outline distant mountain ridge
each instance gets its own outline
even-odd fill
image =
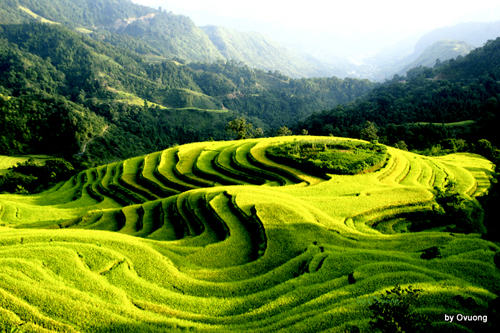
[[[431,59],[433,53],[421,54],[437,41],[449,39],[464,42],[475,47],[481,46],[488,40],[500,36],[500,22],[462,23],[453,26],[436,29],[404,45],[360,61],[327,54],[315,53],[305,49],[288,49],[271,38],[258,33],[247,33],[216,26],[197,27],[189,17],[174,14],[164,9],[157,9],[135,4],[129,0],[4,0],[0,5],[0,24],[25,23],[35,21],[60,23],[70,28],[115,45],[138,53],[150,60],[175,60],[182,63],[203,61],[232,60],[245,63],[248,67],[280,72],[293,78],[308,77],[348,77],[367,78],[378,81],[392,78],[394,74],[402,74],[413,66],[433,64],[436,59]],[[461,55],[465,55],[467,51],[453,52],[456,46],[452,46],[446,51],[446,44],[442,44],[437,57],[442,61]],[[328,40],[328,44],[336,44],[334,40]]]
[[[273,71],[279,69],[283,74],[293,77],[305,77],[326,76],[325,71],[320,68],[313,65],[297,52],[291,50],[284,47],[269,37],[256,32],[247,33],[216,26],[206,26],[201,28],[209,37],[212,42],[226,59],[253,65],[255,67],[265,70]]]
[[[420,54],[416,60],[407,65],[397,73],[400,75],[405,75],[408,70],[417,67],[422,66],[431,68],[435,66],[438,60],[442,61],[451,59],[455,59],[460,56],[464,56],[470,53],[476,47],[461,41],[451,40],[448,39],[444,40],[440,40],[429,46]]]
[[[8,0],[0,5],[0,24],[25,23],[32,21],[56,22],[81,32],[94,32],[94,38],[105,39],[111,37],[108,32],[132,36],[147,44],[149,47],[131,48],[132,51],[145,50],[168,59],[174,59],[186,62],[233,60],[246,63],[249,67],[280,72],[292,77],[307,77],[330,76],[332,72],[299,54],[287,49],[268,37],[257,33],[243,33],[219,27],[210,27],[200,28],[188,17],[135,4],[128,0]]]
[[[437,58],[442,61],[454,59],[458,56],[463,56],[469,53],[472,49],[483,46],[489,40],[493,40],[500,36],[500,21],[493,22],[469,22],[435,29],[425,34],[417,39],[413,36],[410,40],[400,42],[372,57],[366,60],[372,70],[371,79],[379,81],[385,79],[391,79],[394,74],[404,75],[407,70],[419,66],[424,66],[433,67]]]
[[[440,40],[449,39],[462,41],[475,47],[481,47],[490,39],[495,39],[500,36],[500,21],[496,21],[492,22],[474,22],[460,23],[456,25],[443,27],[434,30],[422,36],[416,45],[413,52],[418,54],[422,52],[431,45]]]

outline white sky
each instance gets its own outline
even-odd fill
[[[249,19],[273,26],[288,29],[291,33],[314,33],[309,38],[314,39],[314,34],[325,34],[334,35],[354,43],[372,43],[380,46],[393,44],[413,34],[419,34],[432,29],[452,24],[463,17],[487,9],[498,8],[500,4],[499,0],[461,0],[457,1],[443,0],[421,0],[409,2],[402,0],[305,0],[300,1],[268,0],[132,0],[133,2],[157,8],[159,6],[175,14],[189,16],[198,26],[217,25],[244,31],[250,29],[267,34],[274,38],[280,39],[270,34],[268,30],[259,31],[259,26],[252,22],[246,30],[243,24],[238,25],[238,20],[243,22]],[[281,36],[283,41],[283,30]]]
[[[326,30],[330,32],[339,29],[353,29],[360,31],[377,29],[381,31],[402,30],[409,31],[435,28],[450,24],[461,17],[484,9],[498,7],[500,4],[499,0],[472,0],[464,1],[422,0],[409,2],[402,0],[344,0],[340,1],[316,0],[297,1],[271,0],[179,0],[175,1],[167,0],[132,0],[133,2],[157,7],[161,6],[168,11],[172,11],[176,14],[184,14],[181,10],[189,11],[201,10],[235,18],[248,18],[261,21],[279,23],[286,26],[301,28]],[[217,21],[209,23],[217,26]]]

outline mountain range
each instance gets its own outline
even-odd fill
[[[394,74],[402,74],[412,67],[421,65],[432,66],[438,57],[441,61],[467,54],[472,48],[481,46],[489,39],[495,39],[500,31],[500,21],[485,23],[461,23],[454,26],[439,28],[415,39],[409,43],[402,42],[369,58],[364,57],[361,63],[336,55],[301,52],[285,47],[269,37],[257,32],[243,32],[217,26],[197,27],[189,17],[174,14],[164,9],[156,9],[135,4],[127,0],[7,0],[0,5],[0,23],[6,24],[36,21],[59,23],[95,38],[113,43],[114,38],[109,34],[118,34],[134,37],[132,50],[144,55],[161,59],[174,59],[182,62],[228,60],[244,63],[250,67],[272,72],[276,70],[290,77],[327,77],[331,76],[368,78],[379,81],[392,78]],[[439,47],[428,48],[439,41]],[[454,39],[455,43],[443,42]]]
[[[408,70],[407,78],[400,74],[380,85],[365,79],[328,77],[295,79],[272,67],[287,62],[287,69],[305,66],[303,62],[291,62],[280,45],[260,34],[242,33],[219,27],[198,28],[186,17],[133,4],[129,1],[93,0],[50,0],[51,6],[37,10],[42,2],[38,0],[9,0],[0,4],[4,24],[0,24],[0,60],[3,74],[0,78],[0,154],[10,155],[14,154],[43,153],[70,156],[81,154],[89,163],[109,162],[188,142],[232,139],[225,126],[232,120],[243,117],[256,130],[252,135],[272,136],[291,127],[295,133],[309,132],[318,134],[356,137],[366,121],[374,122],[383,130],[392,124],[427,122],[434,123],[489,119],[486,115],[494,114],[497,101],[498,62],[497,41],[469,52],[474,46],[458,41],[437,39],[408,65],[401,62],[398,73]],[[243,61],[256,61],[266,70],[251,67]],[[456,61],[459,67],[446,57],[464,56]],[[439,57],[439,66],[433,69],[423,67],[435,64]],[[388,135],[381,143],[394,144]],[[412,147],[426,147],[431,143],[427,141]],[[446,132],[438,141],[453,135]],[[313,114],[324,111],[324,117]]]

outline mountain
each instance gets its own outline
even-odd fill
[[[223,60],[185,64],[156,57],[142,55],[129,49],[151,47],[128,35],[106,34],[114,45],[69,29],[59,24],[32,23],[0,25],[0,66],[3,74],[0,78],[0,116],[3,121],[0,128],[0,154],[21,154],[39,152],[68,155],[83,153],[94,161],[106,161],[138,155],[175,144],[214,139],[231,139],[225,128],[230,120],[243,115],[255,126],[272,134],[273,128],[292,124],[316,110],[330,108],[340,103],[347,103],[373,89],[374,83],[364,80],[330,78],[316,79],[293,79],[276,71],[270,72],[250,68],[242,63]],[[107,129],[103,137],[103,128]]]
[[[6,15],[1,18],[0,23],[24,23],[32,21],[46,20],[62,24],[70,28],[90,33],[94,32],[98,38],[103,38],[99,31],[104,31],[132,36],[142,40],[164,56],[170,58],[176,57],[182,59],[191,61],[216,60],[222,56],[204,33],[188,18],[132,3],[130,0],[23,0],[9,0],[0,8]]]
[[[461,23],[453,26],[441,27],[430,32],[421,37],[414,49],[414,53],[419,54],[423,52],[429,46],[440,40],[449,39],[462,41],[475,47],[482,47],[489,39],[495,39],[500,36],[500,21],[496,21],[494,22],[471,22]]]
[[[461,58],[456,61],[450,61],[447,66],[442,67],[437,70],[441,78],[447,78],[451,80],[476,80],[480,78],[487,80],[488,82],[485,87],[488,91],[493,88],[492,81],[496,81],[498,84],[498,79],[500,76],[500,38],[495,38],[497,39],[487,41],[484,46],[471,51],[470,54],[465,57]],[[496,91],[496,93],[500,93],[500,91]]]
[[[375,56],[365,59],[366,65],[362,67],[371,79],[379,81],[392,78],[394,74],[404,75],[407,70],[425,64],[430,67],[434,66],[436,58],[443,61],[467,54],[471,49],[479,47],[491,39],[495,39],[500,36],[500,21],[493,22],[473,22],[461,23],[451,26],[435,29],[421,36],[414,36],[393,45],[392,47],[386,48]],[[443,42],[448,40],[452,40],[457,42]]]
[[[404,77],[396,76],[355,101],[346,105],[339,105],[333,109],[313,114],[292,127],[297,132],[306,129],[311,135],[330,135],[348,137],[358,136],[369,121],[378,132],[379,141],[385,144],[398,145],[402,143],[410,149],[429,149],[430,153],[437,154],[443,149],[474,149],[480,139],[490,140],[493,145],[500,145],[500,138],[497,128],[500,112],[500,46],[500,37],[495,40],[489,41],[482,47],[473,50],[465,56],[445,61],[433,68],[419,67],[409,70]],[[500,154],[489,151],[488,158],[500,160]],[[430,151],[434,145],[434,152]]]
[[[219,51],[226,59],[244,63],[252,67],[273,71],[278,70],[287,76],[296,77],[309,77],[328,76],[325,71],[313,65],[306,59],[297,52],[295,52],[282,46],[272,39],[264,35],[255,32],[245,33],[221,27],[213,26],[207,26],[202,28]]]
[[[133,37],[134,41],[118,45],[148,56],[152,55],[184,62],[215,61],[219,59],[240,61],[253,68],[273,71],[277,70],[291,77],[307,77],[330,76],[336,73],[331,67],[317,60],[287,49],[268,37],[257,33],[244,33],[220,27],[197,27],[190,18],[180,15],[135,4],[128,0],[9,0],[0,5],[0,23],[9,24],[37,21],[62,24],[72,29],[88,34],[96,39],[116,44],[115,34]]]
[[[434,67],[438,63],[442,61],[451,59],[455,59],[460,56],[464,56],[470,53],[475,47],[471,45],[464,42],[452,40],[441,40],[436,42],[428,47],[420,54],[416,60],[406,66],[397,73],[400,75],[405,75],[407,71],[413,68],[421,66],[428,67]]]

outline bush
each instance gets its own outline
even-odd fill
[[[397,284],[395,287],[380,296],[380,300],[370,305],[369,309],[372,313],[372,319],[369,324],[372,332],[394,333],[399,332],[428,332],[430,325],[428,318],[424,315],[416,313],[415,308],[415,304],[421,290],[414,289],[410,286],[403,288]]]
[[[465,194],[458,193],[456,183],[451,182],[446,186],[445,190],[437,190],[436,200],[440,206],[444,209],[445,213],[442,218],[447,220],[449,224],[455,224],[457,230],[455,231],[467,233],[487,233],[483,223],[484,217],[484,211],[480,203],[476,199],[472,198]]]
[[[19,164],[14,167],[5,175],[0,175],[0,192],[3,191],[14,193],[26,194],[28,193],[39,192],[53,185],[58,182],[69,179],[76,172],[72,164],[61,158],[48,159],[43,166],[37,164],[33,158],[31,158],[27,161]]]

